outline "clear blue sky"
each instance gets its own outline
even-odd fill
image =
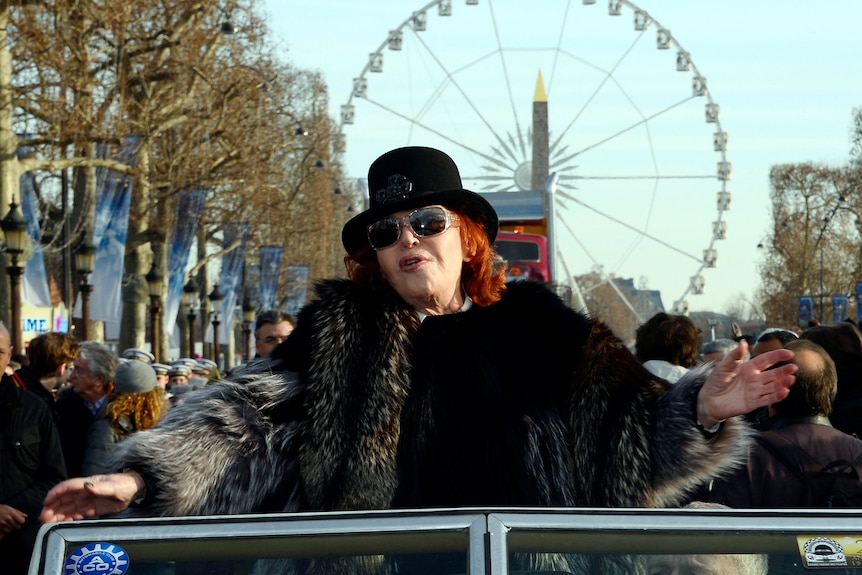
[[[711,99],[720,105],[722,130],[728,133],[727,159],[734,167],[726,189],[733,194],[732,208],[724,214],[728,239],[717,242],[718,267],[705,270],[705,294],[687,296],[690,310],[722,310],[741,297],[750,300],[758,282],[756,245],[768,230],[768,172],[773,164],[809,161],[838,165],[847,162],[852,109],[862,106],[862,47],[859,30],[862,19],[862,1],[821,2],[799,0],[755,2],[739,0],[684,2],[677,0],[639,0],[624,7],[622,17],[609,17],[607,0],[585,7],[581,1],[479,0],[479,6],[465,6],[465,0],[453,0],[453,16],[444,22],[434,10],[428,14],[428,30],[417,36],[433,48],[423,51],[411,34],[402,52],[384,51],[384,73],[367,75],[377,108],[357,102],[357,122],[345,128],[348,146],[345,161],[351,176],[364,177],[369,161],[390,147],[430,142],[452,152],[465,174],[478,166],[456,154],[460,145],[488,150],[493,144],[469,116],[495,118],[492,107],[504,108],[500,114],[525,118],[519,129],[527,129],[536,72],[540,68],[548,88],[552,135],[562,132],[574,113],[565,107],[587,93],[600,92],[587,123],[603,124],[608,136],[635,123],[632,107],[645,114],[676,103],[688,94],[691,75],[674,70],[675,52],[661,54],[655,47],[656,22],[669,30],[707,82]],[[266,0],[273,36],[293,64],[321,71],[330,88],[332,115],[349,99],[353,78],[361,75],[369,55],[381,45],[389,32],[428,2],[405,0]],[[664,179],[668,174],[703,173],[701,166],[714,166],[717,157],[712,147],[712,126],[704,123],[702,99],[684,103],[637,140],[617,137],[600,167],[590,166],[585,155],[571,166],[573,173],[602,176],[657,166]],[[622,181],[601,189],[604,210],[628,221],[627,206],[648,219],[637,224],[680,251],[700,256],[710,237],[707,227],[715,215],[716,181],[669,178],[657,194]],[[574,274],[597,263],[608,271],[661,290],[668,309],[685,286],[694,264],[674,254],[665,256],[617,241],[626,234],[607,235],[608,225],[589,231],[598,220],[578,214],[572,216],[571,254],[583,248],[585,255],[568,264]],[[506,51],[512,77],[495,76],[473,61],[491,59],[483,44],[497,35],[504,50],[530,46],[560,46],[564,52],[538,55],[534,65],[528,52]],[[434,114],[446,114],[459,128],[446,133],[457,145],[423,134],[414,123],[441,124]],[[382,82],[395,76],[407,83],[449,90],[431,109],[422,109],[427,94]],[[379,115],[381,106],[397,108],[413,97],[407,109],[415,130],[391,125]],[[597,66],[606,71],[617,60],[624,62],[613,76],[619,85],[615,92],[598,88],[602,75],[588,72]],[[632,5],[649,13],[654,22],[636,45]],[[448,85],[421,75],[437,67],[468,70]],[[569,19],[564,36],[582,35],[587,39],[573,51],[559,37],[563,18]],[[493,86],[499,97],[483,96],[480,84]],[[452,97],[453,82],[467,92],[467,98]],[[567,59],[585,64],[571,72],[564,67]],[[514,72],[522,62],[528,70],[523,77]],[[605,245],[618,243],[617,251],[603,252]],[[584,246],[597,238],[602,245]],[[645,158],[635,158],[648,147]]]

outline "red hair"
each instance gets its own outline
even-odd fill
[[[483,227],[471,218],[459,213],[462,244],[472,256],[470,260],[462,264],[462,283],[467,294],[477,305],[488,306],[500,300],[505,291],[506,272],[504,263],[495,252]],[[344,260],[348,275],[354,283],[361,286],[386,285],[374,250],[368,244],[346,256]]]

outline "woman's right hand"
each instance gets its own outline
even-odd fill
[[[133,471],[71,479],[58,483],[46,496],[40,518],[43,523],[78,520],[93,516],[116,513],[125,509],[136,499],[145,495],[146,486],[141,475]]]

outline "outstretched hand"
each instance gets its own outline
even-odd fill
[[[40,517],[42,523],[78,520],[97,515],[116,513],[127,508],[144,488],[143,481],[139,474],[132,472],[68,479],[60,483],[50,490],[45,499]]]
[[[791,350],[780,349],[765,353],[746,361],[745,357],[748,350],[748,344],[742,340],[737,348],[727,354],[722,361],[717,364],[699,392],[697,403],[697,411],[698,421],[707,428],[730,417],[747,413],[759,408],[779,402],[788,395],[790,386],[794,383],[797,367],[791,363],[771,370],[767,369],[775,363],[792,359],[794,354]]]

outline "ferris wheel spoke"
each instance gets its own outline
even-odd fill
[[[693,99],[693,96],[689,96],[664,108],[648,116],[643,117],[638,121],[629,126],[609,135],[607,137],[597,141],[591,145],[586,146],[577,151],[571,153],[558,161],[565,162],[572,160],[579,155],[608,143],[626,134],[639,127],[645,126],[651,121],[668,112],[685,104]],[[715,178],[714,174],[709,177]],[[560,142],[558,137],[557,142]]]
[[[526,149],[525,143],[523,142],[522,131],[520,127],[515,99],[513,94],[509,71],[505,57],[505,51],[501,40],[499,28],[496,16],[494,10],[493,3],[488,3],[491,21],[498,53],[500,57],[500,64],[504,78],[509,101],[512,111],[512,115],[515,125],[515,132],[518,136],[520,140],[521,148]]]
[[[552,144],[552,147],[556,146],[568,133],[577,121],[589,107],[601,91],[604,86],[610,81],[617,82],[614,78],[614,73],[624,61],[638,43],[643,34],[639,34],[635,39],[622,54],[618,60],[613,65],[609,71],[602,71],[605,75],[587,99],[581,108],[575,114],[570,122],[562,131]]]
[[[640,236],[650,240],[694,261],[700,262],[701,258],[682,250],[660,238],[651,234],[647,233],[644,229],[621,220],[586,203],[562,191],[558,191],[557,194],[567,200],[577,204],[606,219],[634,232]]]
[[[419,34],[416,34],[417,41],[422,45],[451,85],[455,88],[470,108],[502,147],[508,149],[506,142],[500,135],[497,130],[482,112],[461,84],[457,80],[455,74],[445,65],[434,51]],[[512,102],[511,89],[509,89],[509,97]],[[517,133],[520,133],[520,126],[517,126]],[[517,125],[517,116],[515,116],[516,120]]]
[[[449,135],[442,132],[418,120],[375,100],[366,98],[365,100],[370,104],[374,105],[390,114],[403,120],[413,127],[419,127],[471,153],[481,157],[485,160],[507,167],[489,154],[455,139]]]

